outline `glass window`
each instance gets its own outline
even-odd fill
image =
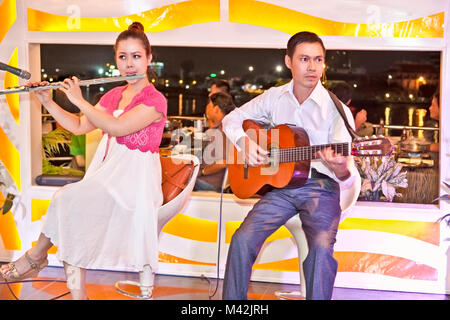
[[[408,187],[395,189],[403,197],[395,196],[393,202],[430,203],[439,193],[439,152],[431,146],[439,143],[439,112],[430,112],[434,94],[439,88],[441,52],[423,51],[383,51],[327,50],[323,85],[332,90],[344,83],[351,87],[351,99],[348,103],[356,119],[360,135],[385,134],[396,144],[395,161],[403,166],[402,171],[407,172]],[[174,47],[153,46],[153,56],[151,82],[168,98],[168,120],[163,146],[170,146],[170,131],[180,127],[198,128],[198,120],[203,120],[211,85],[215,80],[227,80],[235,103],[238,107],[273,86],[284,84],[290,80],[290,72],[284,64],[285,49]],[[74,74],[82,79],[117,76],[112,46],[94,45],[69,45],[41,44],[42,80],[59,81]],[[83,87],[85,98],[94,104],[102,94],[120,83]],[[55,90],[55,100],[72,112],[80,111]],[[385,200],[382,194],[378,194],[377,200]],[[50,122],[51,117],[43,117],[44,121]],[[50,126],[46,123],[47,128],[54,129],[55,125]]]

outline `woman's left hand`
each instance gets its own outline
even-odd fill
[[[64,92],[70,101],[74,104],[78,106],[80,102],[84,100],[79,84],[80,80],[77,77],[73,76],[72,78],[68,78],[64,79],[63,84],[63,86],[59,88],[62,92]]]

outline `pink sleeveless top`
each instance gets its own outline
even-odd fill
[[[152,152],[158,152],[161,141],[164,128],[165,120],[167,116],[167,101],[163,94],[156,90],[152,83],[142,89],[141,92],[135,95],[130,104],[125,107],[123,112],[119,117],[137,105],[142,104],[151,107],[155,107],[156,111],[161,113],[164,115],[162,119],[156,122],[151,123],[150,125],[134,133],[116,138],[117,143],[126,145],[129,149],[133,150],[138,149],[143,152],[151,151]],[[123,92],[128,85],[115,87],[102,96],[99,102],[101,106],[105,108],[107,112],[112,115],[117,108]]]

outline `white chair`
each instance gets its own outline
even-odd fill
[[[299,214],[297,214],[291,218],[285,223],[285,227],[290,231],[296,243],[298,252],[299,261],[300,291],[276,291],[275,294],[279,299],[288,300],[303,300],[306,296],[306,287],[305,278],[303,270],[303,263],[308,255],[309,247],[308,249],[307,239],[303,229]],[[356,201],[359,195],[361,187],[361,177],[356,173],[354,182],[350,188],[340,190],[341,194],[340,200],[340,204],[342,212],[340,222],[342,222],[346,217],[351,208]]]
[[[193,189],[199,170],[199,160],[196,156],[189,154],[180,154],[171,157],[174,159],[194,163],[194,169],[185,187],[175,198],[161,206],[158,211],[158,227],[157,231],[159,235],[165,224],[166,224],[176,215],[181,211],[189,199]],[[154,282],[155,274],[149,265],[145,265],[142,272],[141,270],[139,273],[140,282],[125,280],[123,280],[116,282],[115,287],[118,292],[130,297],[142,299],[151,299]],[[124,287],[128,286],[139,287],[141,294],[134,294],[125,290],[122,286]]]

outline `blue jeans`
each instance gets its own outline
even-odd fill
[[[338,183],[332,179],[316,172],[317,178],[308,179],[303,187],[290,189],[286,188],[280,189],[274,189],[262,197],[248,214],[241,225],[233,235],[229,249],[224,280],[222,298],[228,300],[242,300],[247,299],[247,292],[253,265],[264,242],[267,238],[295,214],[299,214],[308,243],[309,252],[303,265],[306,281],[306,299],[331,299],[338,264],[332,255],[341,212],[339,200],[340,193]]]

